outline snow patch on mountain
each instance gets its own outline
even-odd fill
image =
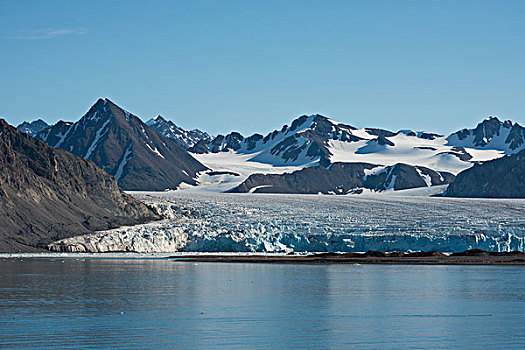
[[[159,152],[159,150],[155,147],[151,147],[147,142],[146,145],[150,151],[157,155],[158,156],[164,159],[166,158]],[[187,173],[186,174],[187,176]]]
[[[303,168],[303,166],[295,166],[291,165],[285,166],[276,166],[270,163],[253,161],[253,158],[259,153],[249,154],[242,154],[231,151],[227,152],[200,154],[192,154],[196,159],[210,169],[216,172],[229,172],[230,174],[226,173],[217,175],[210,175],[209,171],[199,173],[197,177],[198,188],[185,188],[198,191],[202,190],[211,191],[226,191],[238,186],[252,174],[256,173],[269,174],[280,174],[288,172],[292,172]],[[232,175],[231,173],[239,174],[236,176]]]
[[[127,163],[131,158],[132,156],[132,145],[130,144],[126,149],[126,150],[120,162],[114,177],[117,182],[118,182],[122,175],[123,174],[124,168]]]
[[[58,141],[53,147],[57,148],[61,147],[60,146],[64,141],[69,134],[71,130],[71,124],[70,124],[68,129],[63,133],[61,132],[57,135],[60,139]]]
[[[111,119],[107,119],[104,123],[96,132],[95,138],[93,140],[84,157],[85,159],[89,159],[92,153],[95,149],[101,137],[107,132],[106,128],[109,123],[110,123]],[[98,121],[98,118],[94,120]],[[67,135],[64,135],[64,139],[65,137]]]

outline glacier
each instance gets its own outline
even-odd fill
[[[132,194],[155,208],[164,216],[163,220],[151,223],[96,232],[92,234],[64,239],[48,245],[50,251],[63,252],[242,252],[288,253],[293,252],[360,252],[370,250],[393,251],[424,251],[437,250],[445,252],[453,252],[476,248],[492,251],[525,250],[525,200],[464,199],[416,196],[385,195],[351,196],[251,194],[236,194],[175,191],[150,193],[144,192]]]

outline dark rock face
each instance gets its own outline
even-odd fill
[[[351,190],[357,187],[361,187],[365,169],[373,169],[375,165],[364,163],[335,163],[328,169],[321,166],[307,168],[291,173],[262,175],[264,174],[254,174],[250,176],[240,185],[231,191],[237,193],[246,193],[256,187],[255,193],[299,193],[308,194],[327,193],[334,190],[338,193],[347,193]]]
[[[379,191],[390,189],[398,190],[451,183],[455,175],[445,172],[437,172],[424,167],[419,167],[402,164],[397,164],[393,166],[381,167],[377,165],[365,163],[334,163],[328,168],[321,166],[306,168],[292,173],[278,174],[253,174],[240,185],[231,191],[237,193],[253,192],[258,193],[297,193],[306,194],[329,193],[336,194],[359,193],[364,188]],[[377,171],[371,170],[380,167]]]
[[[442,135],[436,134],[434,133],[422,132],[420,133],[419,133],[418,137],[423,138],[421,139],[433,140],[439,137],[442,137]]]
[[[233,150],[235,151],[240,149],[241,143],[244,139],[244,138],[240,133],[236,132],[232,132],[226,136],[222,135],[219,135],[209,143],[209,151],[213,153],[223,152]]]
[[[441,154],[445,153],[453,155],[457,157],[462,161],[468,162],[471,158],[472,160],[472,155],[471,155],[466,151],[464,147],[454,146],[451,152],[446,152],[438,153],[438,155]]]
[[[189,148],[188,151],[192,153],[198,154],[202,154],[209,153],[209,149],[208,147],[209,141],[207,140],[201,140],[194,145],[194,146]]]
[[[452,197],[502,198],[525,198],[525,149],[519,153],[479,164],[475,164],[472,168],[466,170],[458,174],[456,178],[448,187],[445,196]]]
[[[374,135],[383,138],[395,136],[397,133],[392,132],[387,130],[375,128],[367,128],[365,129],[369,134]],[[406,134],[409,136],[416,136],[418,135],[414,132],[412,131]]]
[[[73,122],[60,121],[55,124],[44,129],[36,133],[35,137],[39,139],[44,141],[53,147],[58,148],[68,134],[69,129],[73,124]]]
[[[93,231],[141,223],[160,218],[152,210],[121,191],[114,179],[89,161],[75,156],[65,151],[50,147],[45,143],[18,131],[0,118],[0,216],[2,220],[0,227],[0,252],[16,252],[42,250],[53,241],[64,238],[89,233]]]
[[[172,122],[165,119],[160,115],[146,122],[146,124],[159,133],[171,139],[172,139],[185,149],[189,149],[195,146],[198,142],[203,141],[211,142],[211,136],[205,132],[201,131],[197,129],[189,130],[185,130],[179,127]]]
[[[515,123],[511,127],[511,129],[505,141],[506,144],[508,144],[510,149],[513,150],[521,148],[525,143],[525,128],[521,127],[520,125]],[[508,121],[504,122],[508,124]]]
[[[453,174],[446,172],[438,172],[422,166],[415,166],[399,163],[389,167],[386,167],[381,171],[366,177],[363,182],[363,187],[377,191],[383,191],[390,188],[396,190],[400,190],[413,188],[426,187],[430,185],[440,185],[450,183],[454,178]]]
[[[55,125],[47,135],[37,135],[53,146],[64,149],[76,155],[90,160],[115,178],[122,188],[128,190],[155,190],[174,189],[182,182],[190,184],[195,184],[196,173],[207,169],[173,140],[158,133],[146,125],[137,117],[122,109],[109,100],[101,99],[77,122],[70,125],[66,123]],[[53,129],[63,128],[58,131]]]
[[[378,136],[377,141],[378,144],[381,145],[395,146],[395,145],[392,141],[388,140],[385,136],[380,136],[382,135]]]
[[[24,122],[18,125],[17,129],[29,135],[34,136],[40,131],[50,126],[44,121],[41,119],[39,119],[32,122]]]
[[[254,149],[259,141],[263,139],[263,136],[259,134],[256,133],[249,137],[245,140],[247,146],[247,150],[250,151]]]
[[[238,132],[231,132],[225,136],[220,134],[211,140],[201,140],[192,147],[188,149],[190,152],[199,154],[206,153],[215,153],[232,151],[236,151],[240,149],[245,142],[252,150],[258,140],[258,136],[263,137],[260,135],[256,134],[246,139]]]

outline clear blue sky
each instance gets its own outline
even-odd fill
[[[302,114],[320,113],[356,126],[382,127],[394,130],[408,128],[446,133],[465,127],[472,127],[487,116],[493,114],[525,124],[525,1],[158,1],[17,1],[0,0],[0,116],[15,124],[40,117],[47,121],[78,120],[99,97],[107,97],[144,120],[159,114],[186,128],[199,128],[215,134],[236,130],[245,134],[272,131]]]

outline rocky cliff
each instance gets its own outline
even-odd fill
[[[45,143],[21,132],[0,119],[0,216],[2,220],[0,227],[0,252],[17,252],[41,250],[48,244],[59,239],[89,233],[93,231],[140,223],[160,218],[151,209],[120,190],[114,179],[89,161],[75,156],[65,151],[52,148]]]
[[[496,198],[525,198],[525,150],[516,154],[474,165],[473,167],[458,174],[456,178],[449,186],[444,196],[453,197],[473,197]]]

